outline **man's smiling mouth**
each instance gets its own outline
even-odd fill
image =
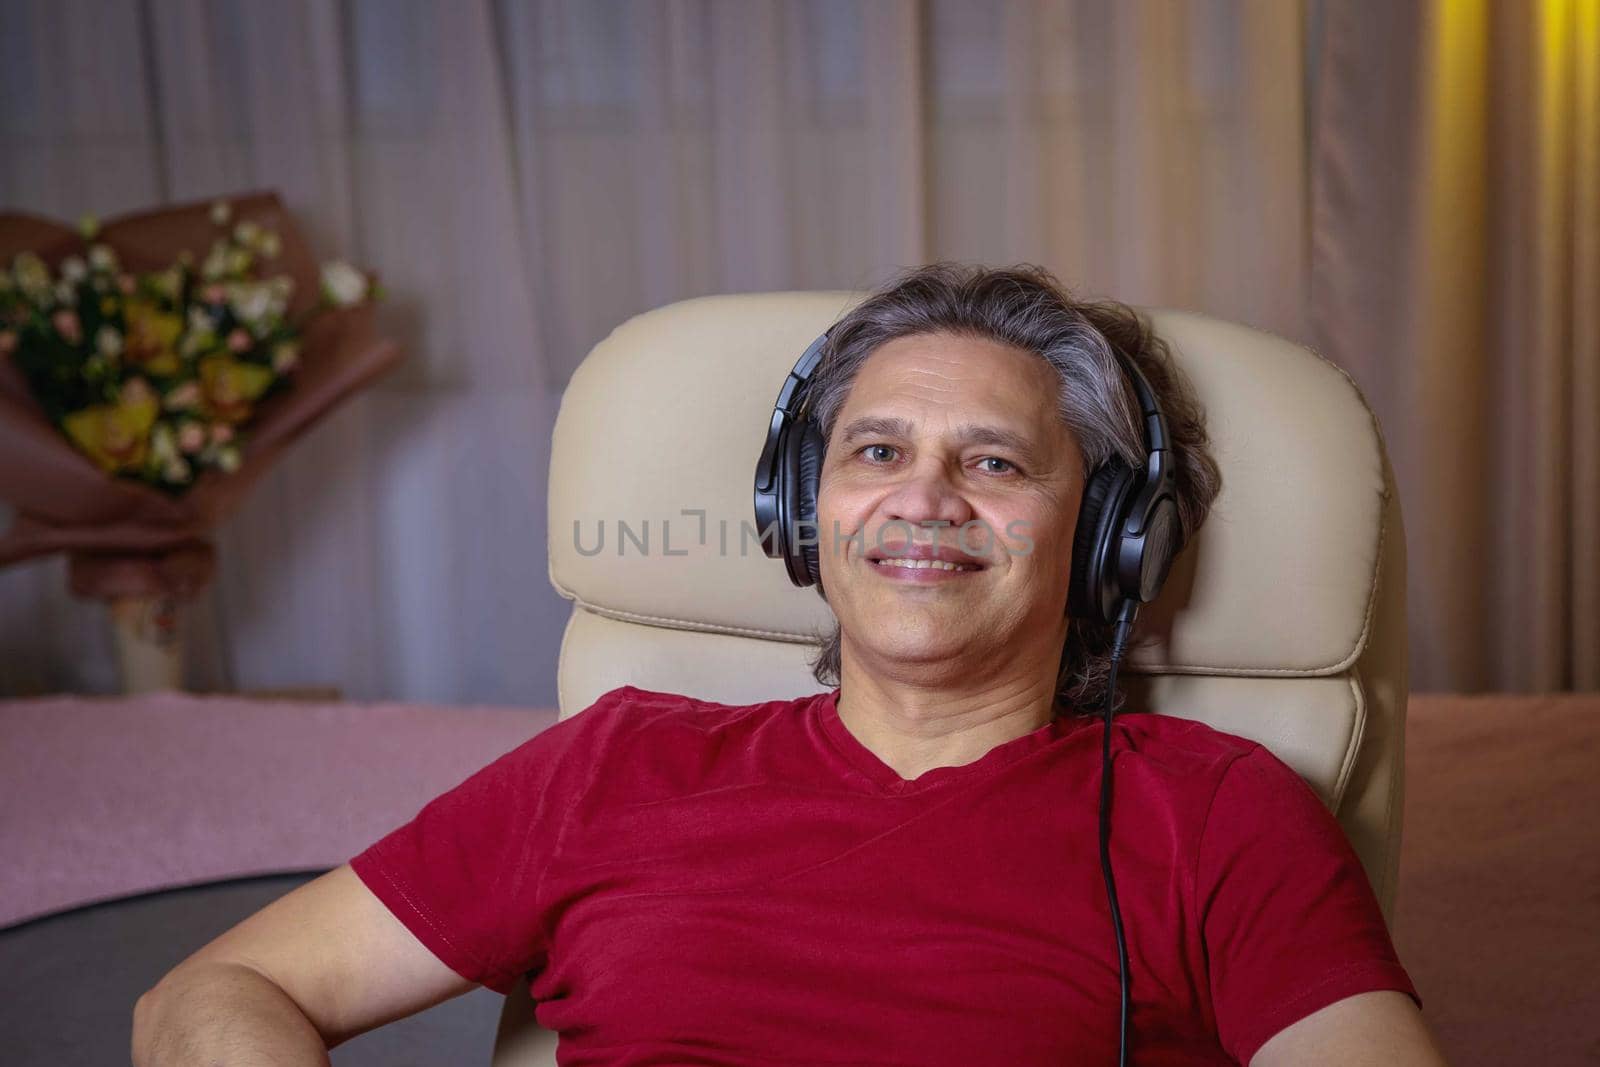
[[[876,545],[864,555],[867,562],[886,576],[903,581],[932,581],[982,571],[986,566],[984,561],[953,545],[932,543],[919,543],[914,541],[895,545]]]
[[[868,562],[879,568],[889,568],[913,570],[937,570],[951,572],[969,572],[983,569],[977,565],[924,559],[913,559],[888,557],[880,559],[869,559]]]

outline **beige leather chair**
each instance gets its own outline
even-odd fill
[[[1400,838],[1404,717],[1407,697],[1403,528],[1392,475],[1376,420],[1348,375],[1302,346],[1238,325],[1182,311],[1146,309],[1202,398],[1225,485],[1208,520],[1174,565],[1162,596],[1143,610],[1137,631],[1147,639],[1124,666],[1131,706],[1191,718],[1265,744],[1315,786],[1348,833],[1388,914],[1392,914]],[[714,296],[668,305],[626,321],[591,352],[565,391],[554,434],[549,491],[549,573],[554,586],[573,603],[558,670],[561,716],[574,714],[614,687],[627,684],[741,704],[818,692],[805,663],[807,638],[830,623],[830,611],[813,589],[797,590],[752,537],[751,480],[778,388],[805,347],[864,293],[815,292]],[[494,1055],[497,1067],[554,1065],[554,1035],[537,1028],[524,990],[508,999]],[[604,550],[592,554],[604,522]]]

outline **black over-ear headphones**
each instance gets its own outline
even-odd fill
[[[1143,471],[1114,455],[1097,468],[1086,483],[1074,536],[1067,612],[1073,617],[1110,624],[1156,598],[1185,539],[1175,497],[1167,423],[1147,379],[1131,358],[1119,350],[1115,353],[1137,396],[1141,411],[1147,455]],[[823,355],[831,330],[809,345],[781,388],[755,474],[754,508],[763,547],[768,556],[783,559],[791,581],[801,588],[819,582],[816,503],[825,442],[806,405],[809,382]]]

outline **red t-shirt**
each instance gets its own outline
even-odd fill
[[[1115,1062],[1119,997],[1117,955],[1097,850],[1100,720],[1063,716],[962,766],[940,767],[906,781],[854,737],[837,716],[837,692],[737,707],[627,686],[540,733],[439,798],[352,861],[355,871],[422,943],[461,975],[504,993],[528,973],[539,1023],[557,1032],[563,1067],[680,1064],[1042,1065]],[[1177,717],[1135,712],[1115,719],[1112,856],[1131,967],[1131,1060],[1142,1065],[1246,1063],[1268,1037],[1319,1008],[1366,990],[1397,989],[1421,1003],[1396,954],[1363,869],[1337,823],[1308,785],[1262,746]]]

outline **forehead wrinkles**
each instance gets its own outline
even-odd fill
[[[1051,367],[1030,354],[994,346],[973,346],[958,350],[938,343],[919,348],[883,348],[869,357],[857,375],[850,394],[869,392],[879,397],[907,390],[924,391],[944,397],[957,396],[1000,401],[1009,411],[1016,408],[1009,395],[1021,391],[1033,400],[1042,384],[1052,395],[1058,378]],[[868,389],[859,389],[865,377]]]
[[[1056,398],[1057,377],[1047,365],[1041,378],[1033,368],[1023,369],[1015,364],[1005,368],[982,360],[919,353],[917,361],[889,362],[859,375],[838,414],[842,415],[848,410],[887,414],[902,403],[921,409],[918,420],[936,424],[1005,423],[1048,435],[1059,421]]]
[[[949,395],[969,394],[972,382],[981,380],[981,376],[975,373],[962,361],[946,357],[930,357],[923,355],[914,363],[906,358],[886,360],[874,367],[870,362],[861,376],[868,379],[869,391],[879,394],[892,394],[908,388]]]

